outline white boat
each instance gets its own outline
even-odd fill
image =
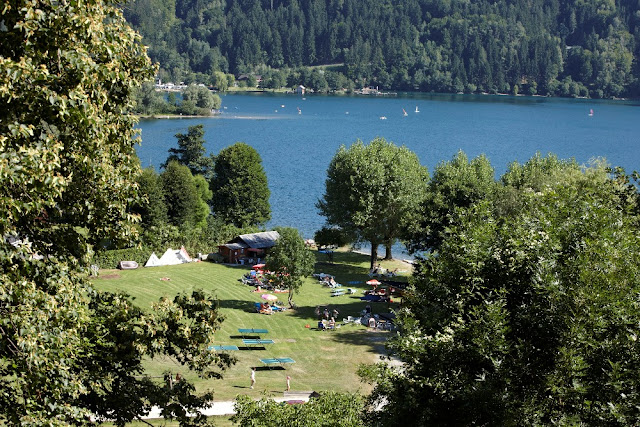
[[[415,113],[419,113],[419,110],[417,105],[415,108]]]
[[[380,120],[385,120],[388,118],[385,116],[380,116]]]
[[[408,114],[404,108],[403,109],[403,116],[408,116]]]
[[[593,108],[592,110],[591,108],[588,115],[591,116],[595,115],[594,114]]]

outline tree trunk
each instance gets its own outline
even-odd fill
[[[385,243],[385,249],[386,251],[384,260],[392,260],[392,251],[393,241]]]
[[[375,268],[375,264],[377,263],[377,256],[378,244],[373,242],[369,242],[371,243],[371,255],[370,268],[373,269]]]

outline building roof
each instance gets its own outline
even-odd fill
[[[249,247],[245,244],[241,243],[227,243],[223,245],[220,245],[229,248],[227,249],[236,250],[245,248]]]
[[[265,232],[262,232],[250,234],[246,234],[238,236],[234,241],[234,242],[247,244],[246,245],[251,248],[257,248],[261,249],[273,247],[280,236],[277,231],[269,231]]]

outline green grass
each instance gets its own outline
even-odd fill
[[[209,291],[217,296],[225,319],[212,344],[242,345],[237,328],[265,328],[270,332],[262,337],[272,339],[276,342],[261,349],[236,351],[237,363],[228,369],[221,380],[202,380],[169,358],[155,359],[147,362],[146,369],[151,376],[161,376],[165,370],[179,373],[195,383],[199,390],[213,389],[217,400],[233,400],[237,394],[245,394],[255,398],[265,395],[282,396],[287,375],[292,376],[291,389],[299,391],[316,391],[331,390],[343,392],[369,392],[368,386],[361,382],[356,374],[358,364],[378,362],[389,332],[369,331],[364,326],[351,324],[343,326],[336,331],[324,332],[315,330],[317,320],[314,311],[317,305],[327,305],[340,311],[338,322],[349,315],[357,317],[367,304],[359,299],[367,286],[368,257],[351,252],[336,252],[334,264],[328,264],[324,254],[317,254],[316,273],[323,272],[334,275],[343,286],[357,289],[357,294],[332,297],[330,289],[322,286],[313,278],[308,278],[294,299],[299,309],[269,315],[258,314],[253,310],[254,302],[261,301],[260,293],[250,292],[254,288],[242,284],[238,279],[251,268],[247,266],[230,266],[206,262],[123,271],[103,270],[93,282],[98,289],[109,291],[122,290],[134,297],[137,305],[146,308],[163,295],[169,296],[199,288]],[[264,369],[259,358],[290,357],[297,362],[284,369]],[[399,261],[383,261],[382,265],[390,269],[410,270],[409,266]],[[258,367],[255,389],[249,389],[250,367]],[[388,312],[389,308],[385,303],[373,303],[373,313]],[[287,294],[278,294],[282,302],[286,303]],[[357,285],[348,285],[349,281],[360,281]],[[390,308],[398,309],[395,301]],[[168,276],[169,281],[159,280]]]

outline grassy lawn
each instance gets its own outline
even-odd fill
[[[212,344],[242,346],[237,328],[264,328],[270,331],[261,338],[272,339],[276,342],[263,348],[235,351],[238,362],[225,372],[222,380],[202,380],[168,358],[153,360],[147,363],[148,374],[161,377],[164,371],[179,373],[195,383],[199,389],[214,389],[217,400],[232,400],[237,394],[244,394],[257,398],[266,395],[277,397],[283,394],[286,376],[291,375],[291,391],[315,391],[332,390],[346,392],[360,391],[366,393],[370,389],[355,375],[358,364],[377,362],[390,332],[372,331],[361,325],[347,324],[335,331],[324,332],[315,330],[317,319],[314,312],[317,305],[326,305],[339,311],[339,321],[348,316],[358,316],[368,303],[359,299],[367,286],[368,256],[349,252],[335,252],[334,264],[327,264],[325,254],[317,254],[316,273],[322,272],[334,275],[339,283],[357,290],[357,294],[331,297],[331,290],[312,278],[306,280],[299,294],[293,298],[299,308],[271,315],[262,315],[254,311],[254,302],[262,301],[259,293],[251,292],[253,287],[242,284],[238,279],[249,270],[250,266],[231,266],[204,262],[124,271],[102,270],[93,283],[98,289],[109,291],[122,290],[134,297],[138,306],[147,307],[163,295],[171,296],[198,288],[208,290],[217,296],[225,319]],[[259,358],[292,357],[296,363],[283,368],[264,369]],[[400,261],[382,261],[382,266],[392,270],[396,268],[409,272],[410,266]],[[399,304],[394,300],[393,304],[379,303],[371,304],[374,313],[388,312]],[[251,366],[257,368],[256,385],[252,391],[249,387]],[[287,294],[276,294],[286,304]],[[168,276],[169,281],[159,280]],[[359,284],[347,284],[356,280]]]

